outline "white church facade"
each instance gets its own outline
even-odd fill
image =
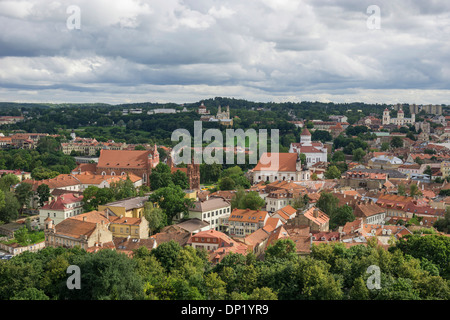
[[[320,162],[327,162],[327,148],[320,142],[311,142],[311,133],[305,128],[301,134],[300,141],[299,143],[292,143],[288,153],[264,153],[256,166],[252,171],[252,179],[254,184],[262,181],[266,182],[283,181],[306,181],[310,180],[312,172],[309,168],[313,165]],[[304,153],[306,157],[306,164],[302,164],[300,160],[300,154]]]
[[[401,108],[399,109],[397,114],[397,118],[391,118],[390,115],[389,110],[386,108],[383,113],[382,125],[387,125],[392,124],[401,126],[410,125],[414,125],[415,123],[415,114],[411,114],[411,118],[405,118],[404,116],[404,112]]]
[[[306,127],[302,132],[300,138],[300,143],[291,143],[289,153],[295,153],[299,156],[304,153],[306,157],[306,165],[308,168],[315,164],[319,162],[327,162],[327,148],[320,142],[311,142],[311,134]]]

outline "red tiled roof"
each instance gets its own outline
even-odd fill
[[[315,207],[312,207],[304,213],[304,216],[313,222],[318,225],[321,225],[329,221],[330,219],[326,214],[319,209]],[[317,216],[318,217],[314,216],[314,211],[317,210]]]
[[[83,197],[82,195],[79,195],[71,193],[67,193],[57,197],[57,199],[49,203],[48,203],[41,207],[41,209],[48,210],[62,210],[66,209],[68,204],[70,204],[82,201]]]
[[[301,135],[307,135],[311,136],[311,134],[307,128],[305,127],[302,132]]]
[[[258,163],[254,169],[254,171],[269,171],[290,172],[296,172],[296,166],[298,154],[294,153],[264,153],[259,160]]]
[[[227,219],[230,221],[235,221],[246,222],[257,223],[261,221],[264,221],[269,212],[265,211],[256,210],[244,209],[234,209],[231,213],[229,218]]]
[[[111,150],[101,149],[100,156],[98,162],[98,168],[102,168],[106,167],[111,168],[140,168],[145,169],[148,165],[149,155],[151,155],[151,151],[147,150]]]

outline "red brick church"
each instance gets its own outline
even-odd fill
[[[87,164],[81,165],[75,170],[79,173],[88,171],[100,175],[125,175],[132,173],[142,178],[143,184],[149,186],[150,182],[149,177],[153,168],[160,162],[159,154],[156,145],[150,150],[115,150],[101,149],[99,159],[97,164]],[[190,189],[200,189],[200,172],[199,165],[195,164],[188,165],[187,168],[174,168],[169,156],[168,164],[172,171],[180,170],[186,173],[189,181]]]

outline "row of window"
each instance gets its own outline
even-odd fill
[[[205,213],[203,213],[203,220],[205,220],[212,217],[217,216],[231,212],[230,211],[230,207],[228,207],[223,209],[222,209]]]
[[[50,244],[61,245],[69,246],[73,247],[78,245],[79,247],[80,245],[83,250],[85,247],[85,245],[80,243],[80,242],[67,239],[63,238],[55,237],[49,237],[49,239],[48,239]]]
[[[120,233],[124,233],[124,228],[122,227],[119,228],[121,229],[118,228],[119,231],[120,230]],[[130,231],[128,227],[125,228],[125,233],[129,233]],[[111,227],[111,230],[113,233],[116,232],[115,229],[115,227]],[[135,234],[138,234],[139,230],[137,229],[135,229]]]

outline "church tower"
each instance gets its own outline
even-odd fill
[[[398,110],[397,120],[397,124],[400,125],[404,125],[404,112],[400,106],[399,112]]]
[[[302,132],[300,136],[300,143],[305,146],[310,146],[312,145],[311,138],[311,134],[307,128],[305,126],[305,128]]]
[[[390,117],[389,110],[386,108],[383,113],[383,117],[382,122],[383,125],[387,125],[390,124]]]

